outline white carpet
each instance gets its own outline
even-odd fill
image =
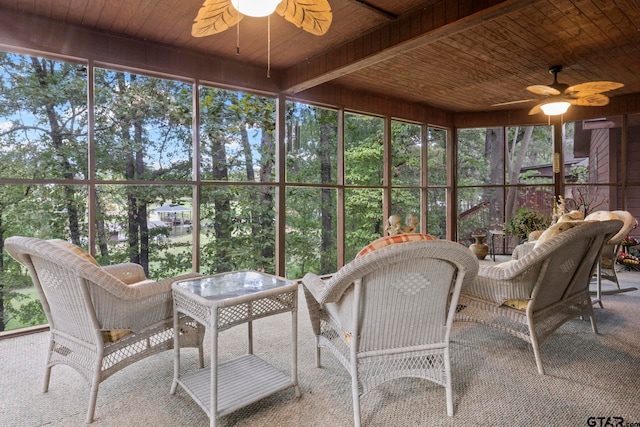
[[[455,416],[447,418],[444,388],[419,379],[406,379],[390,382],[364,396],[362,400],[363,426],[589,426],[589,417],[621,417],[624,423],[640,423],[640,291],[604,296],[605,309],[595,309],[600,335],[592,334],[589,322],[577,319],[560,328],[541,348],[547,376],[538,376],[532,351],[523,341],[487,327],[470,323],[456,323],[452,337],[452,354]],[[53,368],[49,393],[42,393],[47,332],[0,340],[0,426],[75,426],[84,424],[89,387],[75,371],[62,365]],[[296,399],[292,390],[286,390],[220,419],[221,426],[352,426],[350,377],[329,353],[323,353],[323,369],[314,368],[313,337],[301,291],[299,313],[299,379],[303,397]],[[116,374],[101,385],[96,410],[95,426],[203,426],[209,423],[208,417],[181,388],[173,397],[169,393],[173,373],[172,352],[166,352],[142,361]],[[284,370],[289,370],[289,315],[281,315],[255,323],[255,352]],[[225,358],[242,353],[246,349],[245,326],[222,333],[221,354]],[[640,286],[640,272],[621,274],[624,286]],[[196,350],[184,350],[183,362],[187,368],[197,365]],[[613,288],[605,281],[605,291]]]

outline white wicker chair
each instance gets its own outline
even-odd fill
[[[199,275],[187,274],[156,282],[147,279],[141,266],[131,263],[101,267],[76,251],[77,247],[65,248],[53,241],[16,236],[6,240],[5,247],[10,255],[27,267],[49,322],[50,340],[47,356],[43,392],[48,391],[51,368],[57,364],[65,364],[76,370],[91,385],[86,423],[93,422],[99,384],[118,371],[131,364],[146,357],[173,347],[173,317],[171,285],[174,281]],[[184,346],[198,347],[201,367],[203,365],[202,342],[205,331],[189,318],[182,319],[181,338]]]
[[[608,280],[616,284],[618,290],[621,290],[616,271],[616,261],[621,249],[621,242],[629,233],[634,225],[635,219],[631,213],[627,211],[617,210],[619,211],[597,211],[588,215],[584,220],[597,220],[608,219],[612,216],[624,222],[623,226],[603,247],[597,269],[597,301],[602,309],[601,292],[601,280]]]
[[[453,317],[461,286],[474,278],[478,269],[478,260],[468,248],[454,242],[433,240],[398,243],[379,249],[357,258],[343,267],[330,278],[323,278],[311,273],[305,275],[302,282],[316,340],[316,364],[320,368],[320,346],[329,349],[351,374],[354,417],[354,425],[360,426],[360,396],[388,380],[403,377],[417,377],[430,380],[445,387],[448,416],[453,414],[451,375],[449,356],[449,338]]]
[[[540,346],[556,329],[569,320],[582,315],[589,316],[594,334],[597,330],[589,290],[590,279],[596,267],[602,247],[622,227],[622,222],[617,220],[584,222],[535,247],[528,245],[532,249],[518,258],[499,265],[482,265],[473,283],[461,292],[456,320],[473,321],[488,325],[512,334],[531,344],[539,373],[544,374],[540,351]]]

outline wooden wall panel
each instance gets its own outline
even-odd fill
[[[301,101],[311,102],[330,107],[342,107],[349,110],[419,122],[431,125],[449,128],[453,126],[453,115],[445,111],[418,104],[401,101],[349,90],[336,85],[324,84],[293,95],[290,99]]]

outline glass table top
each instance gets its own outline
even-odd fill
[[[239,297],[246,295],[290,285],[293,283],[286,279],[255,271],[243,271],[239,272],[232,272],[192,279],[173,284],[181,289],[192,293],[205,299],[216,300]]]

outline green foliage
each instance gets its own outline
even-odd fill
[[[200,238],[201,272],[208,273],[242,269],[275,270],[276,225],[276,186],[275,98],[203,86],[199,87],[199,148],[193,150],[193,86],[188,83],[96,67],[90,83],[85,65],[0,52],[0,163],[0,177],[23,182],[0,185],[0,232],[2,236],[19,235],[65,239],[87,248],[90,226],[95,228],[96,257],[102,265],[131,261],[143,265],[149,278],[156,279],[191,270],[193,246],[189,232],[150,224],[152,209],[164,204],[192,205],[194,169],[200,174],[199,214]],[[391,120],[391,153],[384,153],[384,118],[345,112],[345,190],[345,246],[347,261],[363,246],[383,234],[383,200],[384,156],[391,156],[392,211],[403,215],[420,213],[423,161],[428,160],[430,185],[442,186],[428,196],[430,228],[445,236],[446,131],[428,128],[427,157],[423,157],[422,125]],[[286,202],[286,274],[298,277],[309,271],[328,273],[337,270],[338,248],[339,188],[338,111],[296,103],[286,102],[286,174]],[[88,84],[93,85],[94,127],[92,153],[88,152]],[[21,316],[41,320],[35,301],[19,301],[22,313],[7,311],[15,320]],[[12,289],[4,294],[4,305],[24,299]],[[9,261],[2,268],[6,273],[16,266]],[[89,177],[89,158],[93,160],[93,176]]]
[[[35,294],[31,285],[30,277],[22,272],[18,263],[7,259],[8,263],[8,267],[5,272],[0,272],[0,283],[2,283],[2,287],[0,287],[0,295],[4,301],[3,320],[4,325],[11,323],[22,327],[38,325],[46,322],[46,317],[40,303]]]
[[[537,211],[526,208],[520,208],[515,215],[509,218],[509,219],[505,225],[504,230],[507,234],[518,237],[522,241],[526,241],[529,235],[532,231],[543,230],[549,226],[550,220],[547,216],[543,215]]]

